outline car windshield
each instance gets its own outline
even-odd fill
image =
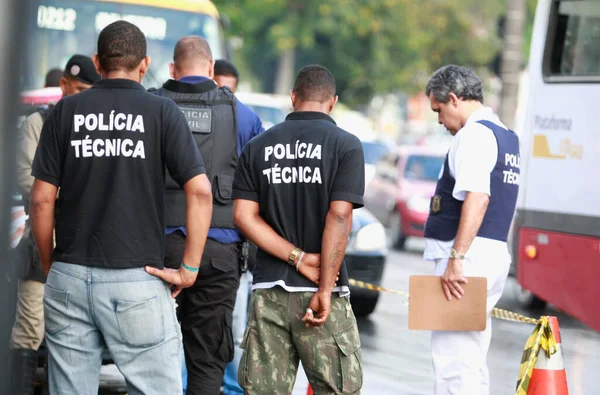
[[[388,149],[384,144],[369,142],[362,142],[363,149],[365,161],[366,164],[376,164],[376,163]]]
[[[407,179],[411,179],[425,181],[435,181],[438,179],[440,171],[443,165],[445,158],[441,156],[413,155],[408,157],[405,169],[404,176]]]

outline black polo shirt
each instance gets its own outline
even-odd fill
[[[42,129],[40,141],[32,167],[32,176],[60,187],[56,225],[56,245],[53,255],[55,261],[91,266],[111,268],[133,268],[148,265],[162,268],[164,249],[164,212],[165,166],[176,181],[182,186],[190,179],[205,172],[202,158],[183,114],[173,101],[148,93],[140,83],[124,79],[103,79],[84,92],[61,99],[49,115]]]
[[[355,208],[362,207],[364,190],[364,156],[361,142],[357,137],[336,126],[332,118],[321,112],[293,112],[287,116],[286,120],[251,140],[243,151],[236,171],[233,188],[233,198],[259,202],[261,216],[280,236],[309,253],[320,253],[325,222],[331,201],[340,200],[351,202]],[[253,279],[253,288],[268,288],[278,285],[290,291],[316,291],[316,285],[300,274],[292,266],[258,249],[257,263]],[[336,292],[348,293],[348,277],[346,268],[343,262]]]

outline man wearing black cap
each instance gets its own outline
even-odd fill
[[[91,87],[91,85],[98,81],[100,78],[90,57],[82,55],[73,55],[66,65],[63,77],[60,82],[60,86],[63,92],[64,97],[78,93]]]
[[[16,317],[11,336],[12,361],[11,365],[15,370],[11,376],[13,381],[11,394],[28,394],[32,392],[33,381],[37,360],[37,351],[43,341],[44,333],[43,299],[46,276],[41,267],[35,244],[31,236],[28,222],[23,236],[18,247],[20,260],[19,264],[20,276]],[[25,210],[28,214],[30,193],[34,179],[31,175],[32,162],[39,142],[43,123],[50,110],[54,107],[54,103],[49,103],[28,116],[22,124],[18,136],[19,141],[17,153],[17,169],[18,185],[23,198]],[[91,58],[83,55],[74,55],[68,62],[59,83],[63,93],[63,97],[73,95],[91,87],[100,77],[96,71]]]

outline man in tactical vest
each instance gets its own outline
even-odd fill
[[[431,340],[436,395],[476,395],[489,394],[489,374],[486,359],[491,337],[491,322],[490,313],[500,298],[506,281],[511,260],[506,241],[515,209],[519,184],[519,138],[513,131],[507,129],[489,107],[483,105],[482,82],[473,71],[464,67],[449,65],[437,70],[430,79],[426,88],[432,110],[438,114],[438,121],[446,127],[454,137],[440,175],[435,194],[432,198],[429,215],[425,228],[426,245],[424,258],[435,262],[435,273],[441,277],[441,285],[447,298],[460,298],[465,293],[461,285],[467,282],[467,277],[487,277],[487,325],[485,331],[467,332],[433,331]]]
[[[13,381],[11,394],[28,394],[33,392],[33,377],[37,363],[37,351],[44,338],[44,325],[43,304],[44,286],[46,275],[41,267],[38,253],[30,233],[29,220],[22,238],[18,246],[19,266],[20,281],[19,282],[16,318],[11,335],[12,360],[11,365],[15,371],[10,375]],[[54,102],[38,108],[23,121],[18,134],[18,146],[16,158],[18,187],[23,199],[25,211],[29,215],[29,200],[34,178],[31,174],[32,164],[39,141],[43,124],[45,119],[54,106]],[[100,77],[97,73],[90,57],[79,55],[73,55],[68,62],[59,83],[64,97],[76,94],[91,87]],[[46,79],[48,86],[48,75]]]
[[[209,232],[196,283],[182,293],[178,300],[188,378],[187,394],[219,394],[225,366],[233,357],[232,314],[241,273],[242,251],[241,245],[242,237],[233,224],[232,184],[239,154],[249,140],[264,131],[260,120],[254,112],[238,101],[228,88],[219,88],[213,79],[214,71],[214,61],[207,41],[198,36],[187,36],[177,41],[170,69],[172,78],[154,93],[172,99],[178,104],[185,116],[204,159],[205,167],[213,188],[213,213]],[[183,190],[168,177],[166,195],[166,242],[165,267],[177,268],[180,264],[186,233],[185,222],[186,202]]]

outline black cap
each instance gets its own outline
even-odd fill
[[[82,82],[89,84],[93,84],[101,79],[100,75],[96,71],[95,67],[91,58],[87,56],[81,55],[76,54],[71,57],[67,63],[64,73],[64,76],[74,78]]]

